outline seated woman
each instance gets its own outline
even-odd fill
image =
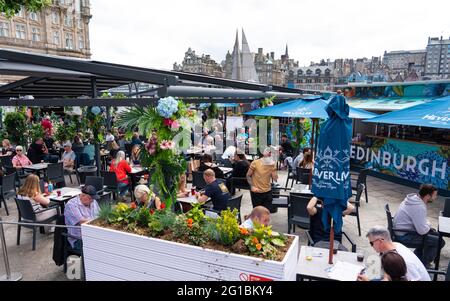
[[[42,194],[39,182],[40,180],[38,176],[30,173],[26,179],[23,185],[19,190],[17,194],[17,199],[24,201],[30,201],[35,212],[47,207],[50,203],[50,200]],[[58,211],[55,207],[55,209],[45,211],[37,214],[37,221],[42,221],[48,219],[53,216],[58,215]]]
[[[312,156],[311,152],[308,152],[304,154],[304,158],[302,162],[300,163],[300,167],[303,168],[309,169],[313,169],[314,165],[312,158]]]
[[[178,186],[177,197],[179,198],[183,198],[189,196],[189,192],[186,188],[186,174],[184,173],[180,175],[180,178]]]
[[[267,226],[270,224],[271,217],[270,216],[270,212],[266,207],[262,206],[256,206],[249,215],[244,216],[245,221],[240,225],[240,227],[245,228],[251,231],[254,227],[255,222],[256,223]]]
[[[28,166],[33,164],[28,157],[24,154],[22,146],[17,146],[16,149],[16,154],[12,159],[13,168],[14,167],[17,169],[21,169],[25,166]]]
[[[245,154],[239,153],[235,153],[234,158],[233,171],[232,169],[231,177],[227,178],[227,186],[232,196],[233,195],[235,194],[235,189],[234,185],[245,186],[251,187],[248,184],[247,180],[245,179],[249,168],[250,164],[246,158]],[[233,184],[232,182],[232,178],[244,178],[242,179],[235,179]]]
[[[200,162],[200,166],[198,167],[198,171],[205,171],[208,169],[212,169],[215,173],[216,178],[224,178],[224,174],[222,170],[216,165],[212,163],[212,156],[208,154],[204,154]]]
[[[7,139],[3,139],[2,142],[2,155],[7,156],[9,156],[14,154],[14,149],[9,140]]]
[[[149,187],[144,185],[137,185],[134,191],[135,198],[137,202],[139,207],[145,207],[151,209],[161,209],[161,202],[159,198],[154,193],[150,191]]]
[[[129,182],[127,173],[131,173],[131,168],[127,161],[125,159],[125,154],[123,151],[119,151],[118,153],[117,151],[116,159],[112,161],[109,170],[115,172],[118,182],[119,194],[122,198],[127,192],[129,187]]]
[[[133,166],[140,165],[140,145],[136,144],[134,145],[133,146],[131,152],[131,163]]]

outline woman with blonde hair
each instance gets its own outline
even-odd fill
[[[34,211],[39,211],[49,206],[50,200],[42,194],[40,187],[40,180],[38,176],[30,173],[26,179],[23,185],[19,190],[17,194],[17,199],[23,201],[30,201],[33,207]],[[36,216],[38,221],[49,219],[50,217],[58,215],[59,213],[57,208],[49,210],[37,214]]]
[[[183,172],[180,176],[179,180],[178,187],[177,197],[180,198],[186,197],[189,195],[189,191],[187,190],[186,189],[186,174],[184,173]]]
[[[13,154],[14,153],[14,149],[9,140],[7,139],[3,139],[2,142],[2,155],[9,156]]]
[[[134,191],[135,198],[137,202],[140,207],[144,207],[151,209],[161,209],[161,202],[159,198],[157,197],[155,193],[151,192],[148,186],[144,185],[137,185]]]
[[[140,165],[140,145],[136,144],[134,145],[133,146],[131,152],[131,163],[134,165]]]
[[[132,169],[128,163],[125,159],[125,153],[122,151],[118,151],[116,157],[111,163],[110,168],[109,170],[115,172],[118,182],[119,194],[122,198],[125,195],[128,190],[129,185],[128,174],[129,173],[131,173]]]

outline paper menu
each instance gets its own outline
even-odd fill
[[[329,273],[328,272],[328,277],[335,280],[344,281],[356,281],[358,276],[360,273],[364,268],[364,266],[357,265],[345,262],[339,261],[331,268],[331,269]]]
[[[439,216],[439,231],[443,233],[450,233],[450,218],[441,216]]]

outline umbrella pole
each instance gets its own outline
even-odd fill
[[[315,141],[314,137],[315,133],[315,120],[313,117],[312,122],[313,122],[312,127],[311,144],[311,148],[312,162],[314,162],[315,153],[314,144],[315,146]],[[312,173],[313,169],[312,169],[309,175],[309,188],[311,191],[312,183]]]
[[[333,264],[333,260],[334,244],[334,233],[333,218],[331,218],[330,233],[330,238],[329,255],[329,264]]]

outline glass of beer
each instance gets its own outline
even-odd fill
[[[359,262],[363,262],[364,260],[364,249],[361,248],[357,248],[357,261]]]

